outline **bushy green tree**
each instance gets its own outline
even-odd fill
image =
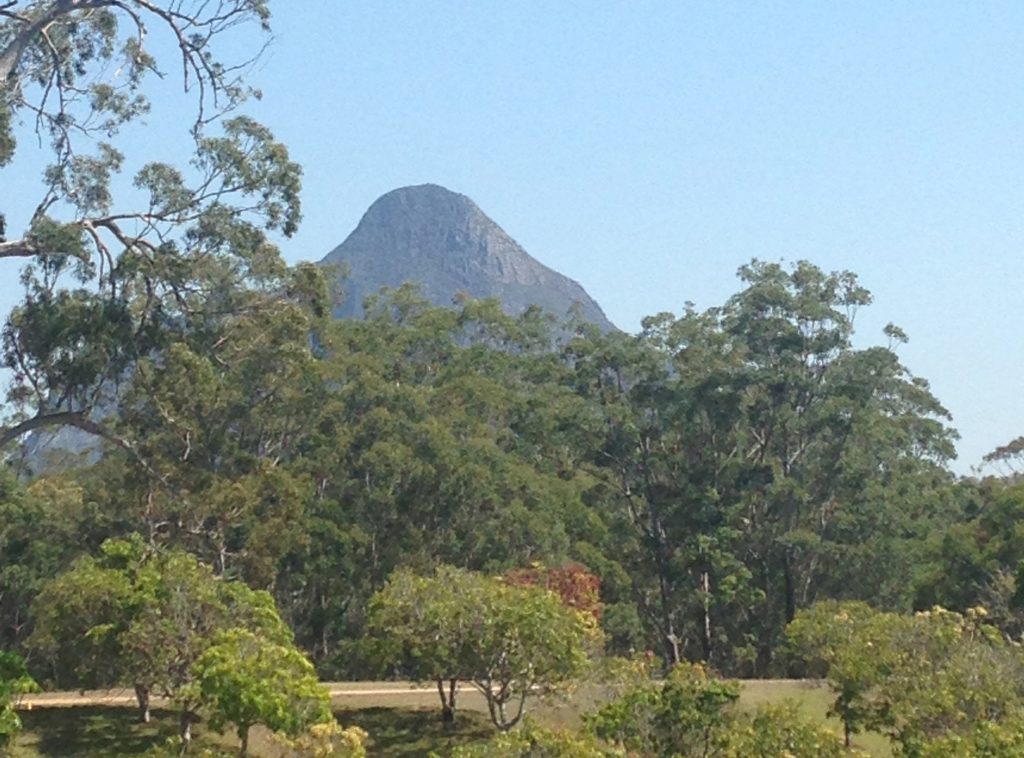
[[[100,559],[84,558],[44,588],[32,609],[37,622],[30,644],[43,656],[54,662],[56,672],[81,682],[120,683],[134,685],[143,718],[147,718],[150,693],[156,693],[172,701],[179,709],[181,742],[188,746],[199,703],[193,667],[220,632],[237,628],[251,632],[270,644],[291,645],[293,637],[269,594],[220,577],[186,552],[155,550],[136,537],[131,540],[111,540],[104,544]]]
[[[622,562],[629,567],[636,602],[649,635],[668,660],[704,659],[719,667],[756,674],[769,671],[784,628],[799,609],[822,597],[877,598],[886,606],[908,607],[914,553],[941,513],[951,478],[942,466],[953,452],[947,414],[923,381],[910,375],[892,348],[903,338],[897,327],[886,329],[893,346],[853,347],[853,314],[872,300],[851,272],[828,273],[805,261],[791,267],[756,261],[739,269],[744,288],[718,308],[647,318],[642,334],[580,337],[566,347],[578,391],[600,411],[587,431],[594,474],[600,483],[591,490],[612,524]]]
[[[452,758],[624,758],[624,751],[600,743],[587,734],[545,729],[527,722],[522,728],[498,734],[483,744],[457,747],[447,755]],[[436,753],[433,758],[441,758]]]
[[[28,483],[20,481],[9,467],[0,471],[0,611],[0,648],[18,649],[31,631],[30,604],[45,582],[64,569],[76,557],[97,548],[116,517],[87,494],[82,484],[67,476],[53,476]]]
[[[484,695],[493,724],[504,731],[518,724],[526,712],[526,699],[571,685],[585,670],[598,632],[592,617],[564,606],[558,596],[542,588],[511,586],[503,580],[443,566],[431,576],[421,577],[404,570],[395,573],[388,585],[370,600],[370,629],[383,640],[378,655],[417,680],[430,679],[437,685],[446,721],[454,718],[456,687],[460,681],[469,683]]]
[[[915,579],[915,604],[921,609],[937,605],[962,612],[973,606],[983,605],[989,613],[989,620],[1011,637],[1019,640],[1024,632],[1024,597],[1021,567],[1024,563],[1024,538],[1019,525],[1024,515],[1024,487],[1014,476],[1006,479],[989,478],[979,481],[964,481],[958,489],[960,507],[955,517],[935,530],[924,547]]]
[[[668,756],[679,755],[709,757],[725,749],[731,716],[731,708],[739,698],[740,690],[737,683],[713,678],[704,667],[696,664],[677,664],[663,682],[653,682],[632,688],[586,717],[587,728],[596,736],[612,744],[620,745],[631,753],[654,756]]]
[[[192,665],[193,685],[202,707],[211,714],[210,725],[221,730],[226,722],[234,723],[241,743],[241,755],[247,755],[250,728],[257,723],[293,738],[313,725],[332,721],[329,692],[319,682],[311,663],[291,645],[274,642],[243,629],[230,629],[215,636],[211,644]]]
[[[141,720],[149,721],[149,693],[152,683],[147,676],[131,682],[132,668],[125,651],[124,644],[128,630],[154,596],[151,577],[142,572],[148,558],[146,548],[139,537],[128,540],[111,540],[104,543],[97,557],[85,556],[76,561],[69,569],[45,583],[31,607],[35,627],[27,645],[45,664],[46,678],[54,685],[69,688],[103,688],[125,683],[134,685],[138,696]]]
[[[855,758],[859,756],[866,758],[860,751],[852,751],[827,725],[801,714],[793,703],[785,703],[778,705],[761,705],[752,716],[738,718],[731,727],[728,736],[728,745],[723,754],[728,758]]]
[[[841,739],[825,725],[803,716],[790,704],[762,706],[750,715],[736,707],[740,694],[739,682],[713,678],[704,666],[696,664],[679,664],[672,669],[664,681],[643,683],[624,692],[585,716],[587,731],[606,742],[624,749],[628,755],[649,758],[709,758],[714,755],[723,758],[822,758],[849,755]]]
[[[34,691],[38,688],[28,673],[22,658],[14,653],[0,651],[0,752],[7,746],[21,729],[21,722],[15,709],[21,695]]]
[[[841,602],[825,601],[801,611],[787,627],[787,635],[798,653],[810,666],[808,673],[826,677],[835,695],[829,714],[837,716],[843,721],[846,746],[850,747],[852,735],[862,730],[866,724],[876,721],[883,704],[877,701],[878,688],[886,672],[894,664],[893,659],[897,652],[892,641],[900,625],[911,623],[909,618],[880,613],[865,603],[856,601]]]
[[[826,663],[826,676],[837,695],[834,710],[843,717],[849,732],[864,727],[886,734],[903,755],[918,756],[926,745],[970,744],[974,727],[983,721],[1011,729],[1024,715],[1024,661],[1017,643],[1010,642],[993,626],[987,623],[984,608],[973,608],[963,615],[937,607],[911,616],[870,611],[863,606],[829,605],[813,610],[796,619],[790,631],[807,658]]]
[[[972,724],[967,732],[962,734],[950,734],[927,741],[920,748],[917,754],[920,758],[1004,758],[1024,754],[1024,722],[1001,723],[983,720]]]

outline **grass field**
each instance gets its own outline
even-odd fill
[[[173,712],[156,709],[150,724],[138,724],[133,709],[122,707],[100,706],[37,708],[21,714],[25,729],[17,741],[11,758],[59,757],[64,758],[125,758],[142,754],[151,748],[165,743],[176,735],[177,719]],[[196,742],[197,746],[232,746],[238,743],[229,737],[203,732]]]
[[[333,703],[340,722],[345,726],[358,725],[370,734],[369,755],[382,758],[411,758],[435,751],[444,756],[453,746],[485,739],[493,733],[481,695],[466,689],[460,696],[461,717],[455,730],[446,729],[438,719],[436,694],[428,688],[410,690],[388,683],[349,683],[333,686]],[[122,705],[65,705],[33,708],[21,714],[26,727],[12,754],[12,758],[79,758],[136,756],[174,736],[177,717],[169,711],[155,709],[153,721],[147,725],[136,724],[134,710]],[[744,681],[740,705],[752,709],[760,703],[792,700],[808,715],[825,721],[830,698],[827,688],[814,683],[786,680]],[[596,689],[581,689],[567,702],[534,702],[532,717],[544,726],[576,728],[581,724],[581,714],[593,708],[601,694]],[[879,758],[892,756],[887,743],[880,735],[857,735],[856,746]],[[200,724],[196,729],[196,746],[236,746],[235,736],[212,733]],[[278,758],[279,754],[265,736],[254,732],[250,752],[257,758]],[[828,719],[838,734],[841,730],[838,720]],[[69,702],[66,698],[49,702]]]

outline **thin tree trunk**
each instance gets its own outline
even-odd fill
[[[246,727],[239,727],[238,731],[240,739],[240,756],[247,756],[248,752],[249,734],[250,729],[247,725]]]
[[[180,754],[185,755],[188,751],[192,738],[191,730],[193,717],[191,711],[184,707],[180,713],[179,722],[179,735],[181,742]]]
[[[134,689],[138,705],[139,717],[140,723],[149,724],[151,719],[150,704],[150,692],[147,686],[140,684],[135,684]]]
[[[664,542],[664,533],[659,520],[655,520],[652,528],[653,536],[656,541],[655,552],[655,560],[658,577],[659,591],[659,596],[664,634],[666,639],[671,644],[668,650],[670,657],[670,663],[674,665],[680,663],[682,659],[679,647],[679,639],[675,632],[671,608],[671,595],[668,576],[668,557]]]
[[[786,624],[792,622],[795,616],[796,609],[795,592],[795,583],[793,575],[793,570],[790,553],[786,550],[783,556],[783,568],[785,591],[785,618]]]
[[[525,705],[527,696],[530,688],[527,685],[524,689],[521,695],[519,704],[516,715],[509,725],[509,728],[516,726],[522,719],[525,713]]]
[[[217,556],[214,568],[217,575],[222,577],[226,575],[227,551],[226,545],[223,537],[219,536],[217,542]]]
[[[453,685],[451,698],[446,694],[444,682],[440,677],[435,680],[442,707],[442,722],[445,724],[451,724],[455,722],[454,701],[454,687]],[[454,686],[454,680],[452,682]]]
[[[702,602],[702,644],[705,662],[710,665],[714,662],[712,660],[713,654],[713,638],[712,625],[710,613],[710,585],[709,572],[706,570],[701,573],[701,587],[703,595]]]
[[[496,707],[495,698],[491,680],[487,679],[483,684],[479,681],[473,682],[484,696],[488,707],[490,717],[492,722],[495,726],[500,728],[499,713]]]

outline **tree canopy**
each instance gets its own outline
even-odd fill
[[[474,686],[485,697],[492,722],[504,731],[518,724],[526,712],[526,699],[571,684],[586,670],[588,648],[597,639],[593,618],[564,605],[556,595],[543,588],[513,586],[502,580],[442,566],[433,576],[423,577],[398,571],[370,602],[370,627],[381,639],[379,653],[386,661],[405,670],[413,679],[428,679],[436,682],[446,720],[454,719],[456,685],[462,680]]]

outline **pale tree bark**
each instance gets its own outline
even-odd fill
[[[0,5],[0,13],[13,20],[21,21],[24,25],[0,53],[0,87],[6,87],[27,49],[44,31],[49,25],[62,16],[81,8],[85,4],[72,0],[57,0],[45,11],[33,19],[27,18],[10,9],[18,4],[14,2],[6,2]]]
[[[151,719],[150,702],[150,692],[147,686],[140,684],[135,684],[134,689],[136,696],[138,707],[140,723],[149,723]]]

